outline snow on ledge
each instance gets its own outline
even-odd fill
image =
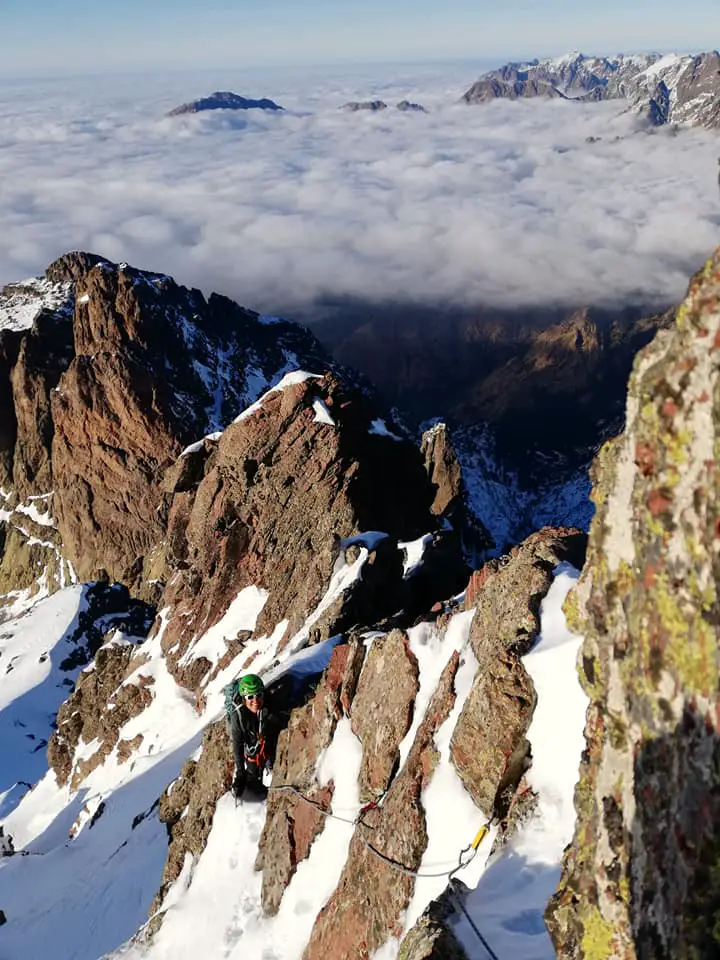
[[[189,445],[180,453],[179,458],[182,458],[201,449],[206,441],[217,441],[222,435],[222,431],[216,431],[205,436],[199,440]]]
[[[384,420],[379,418],[372,421],[368,432],[372,435],[377,435],[389,438],[395,441],[402,442],[403,438],[393,433],[388,429]]]
[[[405,542],[398,542],[398,548],[404,550],[405,556],[403,571],[403,578],[407,579],[421,567],[426,546],[433,541],[433,535],[429,533],[413,541]]]
[[[335,426],[335,422],[332,417],[326,405],[322,400],[318,398],[313,403],[313,409],[315,412],[314,422],[317,422],[333,426]]]
[[[272,394],[293,385],[304,382],[309,379],[321,379],[322,374],[315,374],[300,370],[285,375],[280,382],[265,393],[254,403],[241,413],[232,423],[237,423],[249,417],[260,409],[261,409],[265,399]]]
[[[205,656],[212,664],[217,663],[227,651],[226,638],[232,638],[242,631],[254,631],[258,619],[269,597],[269,593],[254,584],[241,590],[232,602],[221,619],[204,633],[197,643],[190,647],[179,662],[181,666]]]
[[[49,527],[55,527],[55,521],[52,516],[46,513],[40,513],[34,503],[27,504],[19,504],[15,507],[15,511],[23,514],[27,516],[35,523],[40,526]],[[30,498],[33,499],[46,499],[44,498]]]

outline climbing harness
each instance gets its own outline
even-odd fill
[[[245,746],[244,753],[245,762],[251,764],[258,766],[258,775],[260,776],[267,761],[265,736],[261,736],[253,747],[249,747]]]

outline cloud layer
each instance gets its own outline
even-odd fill
[[[717,244],[720,233],[716,136],[704,131],[649,132],[616,104],[499,103],[484,107],[457,106],[456,100],[476,76],[471,65],[420,70],[380,68],[330,73],[251,71],[236,75],[114,78],[4,84],[0,96],[0,284],[42,272],[51,259],[73,248],[173,274],[179,282],[225,293],[249,307],[310,319],[318,299],[348,297],[380,302],[525,305],[673,301],[682,296],[689,276]],[[216,89],[232,89],[245,96],[269,96],[288,108],[284,114],[218,113],[165,119],[167,109]],[[336,109],[347,100],[377,98],[392,104],[405,97],[425,103],[429,113],[347,114]]]

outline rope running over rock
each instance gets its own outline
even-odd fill
[[[465,916],[472,929],[492,960],[500,960],[470,916],[465,907],[454,876],[460,870],[470,865],[476,856],[481,843],[487,834],[495,818],[491,818],[478,832],[472,843],[460,851],[457,865],[449,871],[435,872],[422,872],[409,868],[378,850],[360,831],[359,835],[367,849],[382,861],[401,874],[415,878],[448,878],[450,892],[457,905]],[[364,814],[373,804],[364,807],[353,820],[334,814],[327,810],[318,802],[307,797],[293,784],[280,784],[268,786],[268,791],[290,792],[314,808],[326,818],[333,819],[356,826],[374,829],[362,819]],[[464,861],[463,857],[471,851],[470,856]]]

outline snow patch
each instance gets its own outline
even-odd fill
[[[274,393],[296,384],[301,383],[309,379],[321,379],[322,375],[309,373],[301,370],[289,373],[284,376],[277,385],[271,388],[261,397],[254,403],[240,414],[233,422],[236,423],[243,421],[262,408],[263,403],[267,397]]]
[[[268,592],[253,585],[242,589],[232,602],[221,619],[203,634],[201,638],[189,649],[179,661],[179,665],[185,665],[201,657],[205,657],[213,664],[217,663],[227,651],[226,639],[234,638],[242,631],[254,632],[258,617],[259,617],[269,597]]]
[[[332,417],[329,410],[324,402],[320,399],[316,399],[313,403],[313,409],[315,413],[314,421],[333,426],[335,426],[335,422]]]
[[[422,565],[424,552],[428,544],[432,542],[433,538],[433,534],[426,534],[421,537],[413,541],[403,542],[398,542],[398,548],[404,550],[405,556],[403,570],[403,577],[406,579],[413,575]]]
[[[379,418],[372,421],[368,432],[372,435],[377,435],[389,438],[393,440],[402,442],[403,438],[393,433],[388,429],[384,420]]]
[[[73,287],[72,282],[53,283],[45,278],[30,278],[19,283],[6,287],[0,296],[0,330],[5,329],[19,331],[29,329],[42,309],[70,313],[74,302]]]

